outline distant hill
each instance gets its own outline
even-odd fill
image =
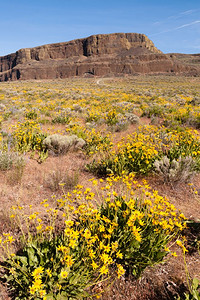
[[[145,34],[131,33],[116,33],[112,34],[104,34],[94,35],[86,38],[73,40],[68,42],[45,45],[37,47],[21,49],[15,53],[0,57],[0,81],[15,80],[51,79],[60,78],[65,78],[75,76],[103,76],[110,75],[115,76],[125,74],[133,75],[136,74],[183,74],[196,76],[200,74],[200,54],[189,55],[185,54],[165,54],[156,48],[151,40]]]

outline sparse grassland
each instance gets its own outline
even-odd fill
[[[10,82],[0,84],[0,198],[1,202],[0,225],[0,251],[1,255],[2,295],[5,299],[121,299],[163,300],[168,299],[199,299],[200,260],[200,105],[199,78],[138,76],[134,77],[101,79],[101,84],[94,78],[78,78],[54,81]]]

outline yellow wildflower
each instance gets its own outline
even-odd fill
[[[67,278],[67,277],[69,273],[67,271],[63,270],[63,272],[62,270],[60,274],[62,278]]]

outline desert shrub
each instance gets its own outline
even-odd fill
[[[57,155],[66,153],[71,149],[78,149],[82,148],[85,144],[85,141],[81,138],[79,138],[75,135],[67,136],[63,136],[58,134],[49,135],[49,136],[43,140],[43,147],[47,148],[46,149],[51,151]]]
[[[89,294],[94,286],[103,281],[109,283],[109,278],[111,274],[115,277],[125,276],[131,273],[137,278],[147,266],[151,266],[162,261],[167,254],[176,255],[167,245],[177,233],[185,227],[183,222],[184,218],[168,200],[159,196],[156,191],[151,192],[147,184],[142,185],[135,181],[132,173],[127,176],[107,178],[103,185],[100,181],[93,180],[93,185],[97,187],[97,193],[92,192],[90,188],[83,189],[80,185],[74,190],[57,199],[55,208],[50,208],[50,204],[46,199],[41,203],[43,210],[46,209],[46,214],[35,212],[30,205],[30,214],[21,206],[12,206],[11,217],[21,230],[24,245],[21,250],[14,254],[14,249],[16,235],[14,231],[3,234],[0,240],[4,261],[2,265],[5,269],[5,278],[10,290],[17,299],[81,299]],[[92,205],[96,202],[103,202],[100,206]],[[62,220],[59,226],[58,220],[62,215]]]
[[[126,120],[132,124],[138,124],[140,120],[140,118],[136,115],[132,113],[128,113],[128,112],[124,115],[126,119]]]
[[[16,152],[6,151],[0,150],[0,170],[4,171],[9,170],[13,168],[17,168],[24,165],[25,164],[23,156]]]
[[[159,174],[164,180],[166,182],[176,183],[177,182],[186,182],[190,181],[195,174],[194,167],[195,169],[195,163],[192,157],[181,157],[180,156],[178,160],[173,159],[172,161],[166,156],[159,160],[156,160],[154,163],[155,172]]]
[[[83,106],[82,108],[79,104],[73,104],[73,110],[79,113],[83,112],[84,108],[83,110]]]
[[[127,130],[128,126],[129,126],[129,122],[125,119],[120,119],[115,125],[109,126],[108,130],[111,132],[119,132]]]

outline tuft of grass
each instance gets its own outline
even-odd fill
[[[1,150],[0,153],[0,169],[1,171],[5,171],[9,170],[13,168],[17,168],[20,167],[20,168],[25,164],[24,159],[24,157],[17,152],[5,151]]]
[[[44,180],[44,185],[48,188],[53,192],[60,192],[64,190],[70,190],[72,189],[78,184],[79,180],[79,172],[77,171],[71,174],[69,174],[66,170],[58,169],[60,168],[57,169],[52,171],[48,174]]]

